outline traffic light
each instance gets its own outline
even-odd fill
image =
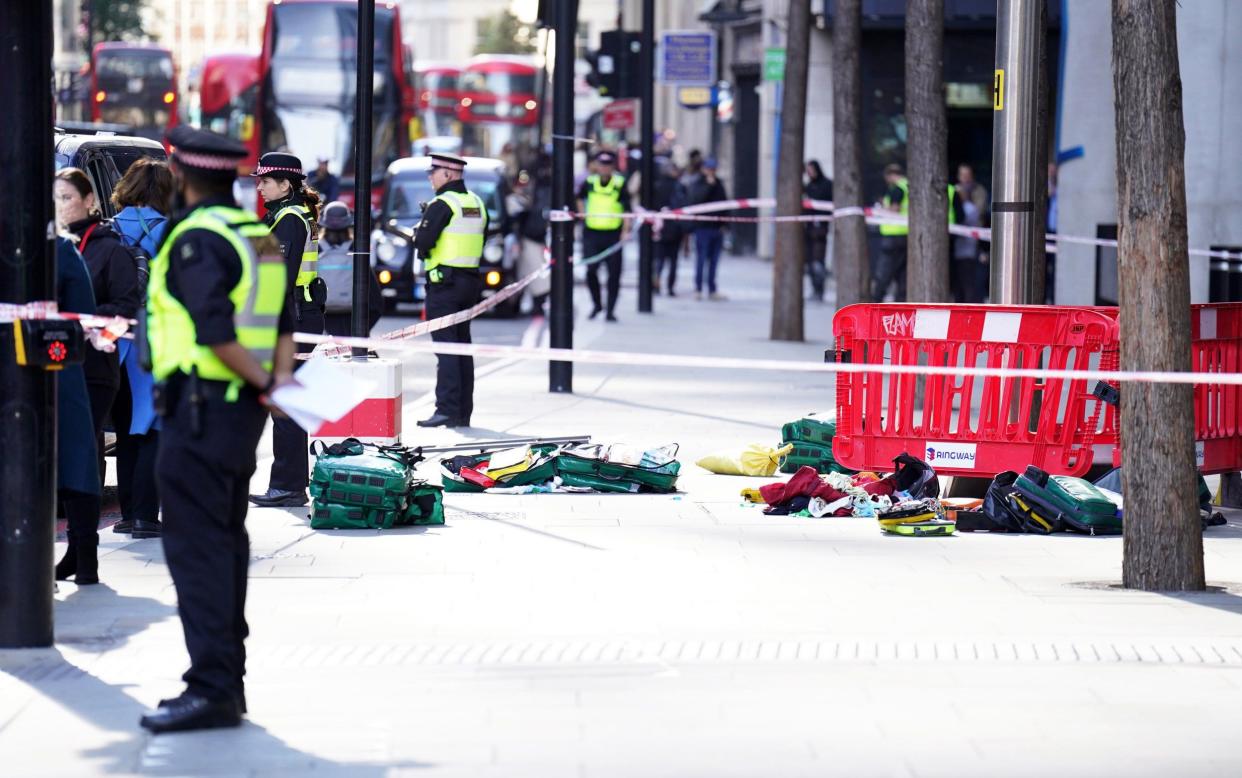
[[[640,96],[642,72],[641,51],[641,37],[639,33],[619,30],[601,32],[601,49],[587,53],[586,58],[592,69],[587,76],[587,82],[598,90],[601,95],[616,99]]]

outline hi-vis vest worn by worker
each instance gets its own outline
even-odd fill
[[[195,325],[188,311],[169,291],[167,283],[172,247],[183,233],[193,229],[204,229],[224,237],[241,261],[241,278],[228,295],[235,308],[234,321],[237,340],[270,372],[278,336],[278,320],[286,300],[287,274],[279,245],[266,226],[241,209],[219,206],[196,210],[178,224],[163,242],[160,252],[152,262],[149,282],[147,335],[149,339],[154,377],[161,382],[177,371],[188,374],[194,369],[202,379],[231,382],[228,398],[234,400],[244,381],[215,356],[210,348],[198,345]]]
[[[313,237],[310,220],[310,211],[308,207],[299,204],[283,207],[274,217],[271,228],[273,232],[282,219],[292,216],[301,220],[306,231],[306,237],[301,256],[299,271],[296,277],[295,285],[304,288],[304,295],[307,302],[311,299],[308,285],[317,278],[318,262],[317,244]]]
[[[440,281],[439,266],[474,270],[479,267],[484,246],[487,212],[483,200],[473,193],[447,191],[436,196],[432,202],[440,201],[449,207],[452,213],[450,220],[439,236],[435,245],[424,259],[424,268],[433,283]]]
[[[885,224],[880,224],[880,235],[885,236],[901,236],[908,235],[909,230],[907,225]],[[903,192],[903,198],[900,207],[900,215],[908,219],[909,192],[907,179],[902,178],[895,184]],[[947,188],[948,206],[948,224],[952,225],[956,224],[956,215],[953,206],[953,201],[956,190],[954,184],[949,184]],[[890,198],[886,195],[883,202],[886,206],[891,205]]]
[[[909,191],[907,178],[902,177],[895,184],[901,191],[903,195],[899,208],[900,215],[904,218],[908,218]],[[880,224],[879,231],[882,236],[908,236],[908,224]],[[887,193],[883,199],[884,206],[892,206],[891,201]]]
[[[621,200],[624,183],[623,177],[613,173],[607,184],[602,184],[599,175],[592,175],[587,178],[588,190],[585,206],[588,214],[585,220],[586,229],[604,231],[616,230],[622,228],[623,220],[619,215],[624,212]],[[613,216],[607,214],[618,214]]]

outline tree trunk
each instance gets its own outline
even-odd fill
[[[806,0],[789,0],[788,34],[781,118],[780,151],[778,163],[777,215],[797,215],[802,213],[804,152],[803,136],[805,124],[810,38],[810,3]],[[804,339],[803,299],[805,248],[803,224],[797,222],[782,222],[777,224],[773,273],[773,306],[771,320],[771,340],[800,341]]]
[[[832,34],[834,145],[833,165],[833,184],[834,204],[837,209],[863,206],[861,120],[862,109],[860,76],[861,0],[836,0]],[[833,267],[836,278],[836,304],[838,308],[869,300],[870,274],[865,218],[859,214],[836,217],[833,223]]]
[[[949,300],[949,254],[947,182],[947,123],[942,69],[944,17],[944,0],[906,0],[905,86],[909,196],[909,224],[907,281],[909,302],[940,302]]]
[[[1174,0],[1113,0],[1113,65],[1117,159],[1121,364],[1125,370],[1186,371],[1191,370],[1189,268],[1184,159],[1185,139]],[[1205,582],[1201,525],[1197,511],[1192,386],[1127,383],[1121,387],[1122,452],[1125,511],[1123,582],[1126,587],[1154,591],[1204,590]]]

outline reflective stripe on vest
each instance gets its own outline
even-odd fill
[[[587,182],[589,187],[585,205],[587,214],[605,214],[603,215],[588,215],[584,221],[587,229],[606,231],[621,229],[624,220],[618,216],[611,216],[606,214],[620,214],[625,212],[621,202],[624,180],[620,175],[612,174],[607,184],[602,184],[598,175],[589,176]]]
[[[424,269],[428,271],[440,266],[473,269],[479,268],[483,250],[486,225],[486,208],[481,198],[472,193],[444,192],[431,200],[445,203],[453,213],[425,260]]]
[[[879,231],[882,236],[907,236],[909,231],[908,224],[880,224]],[[907,179],[902,177],[894,185],[902,191],[903,197],[899,209],[900,215],[908,219],[909,192]],[[891,202],[887,193],[883,199],[884,206],[891,206]]]
[[[283,218],[291,214],[301,220],[306,232],[305,244],[302,251],[299,269],[295,282],[296,286],[306,287],[317,277],[318,259],[317,246],[310,223],[310,210],[304,205],[291,205],[281,209],[276,215],[272,224],[273,232]]]
[[[164,380],[174,373],[196,371],[204,379],[231,382],[230,397],[235,399],[237,391],[245,382],[214,355],[210,347],[198,345],[195,323],[189,313],[167,288],[167,277],[174,246],[183,234],[193,229],[202,229],[223,237],[236,253],[241,264],[241,277],[228,296],[234,308],[234,326],[238,342],[270,372],[278,335],[278,322],[285,303],[287,274],[279,245],[267,227],[242,210],[229,207],[198,209],[180,222],[162,244],[161,250],[152,262],[148,291],[148,334],[152,357],[152,372],[157,380]]]

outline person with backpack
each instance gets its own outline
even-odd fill
[[[160,533],[158,492],[155,477],[155,465],[159,442],[158,431],[159,425],[153,399],[154,377],[140,365],[139,354],[132,341],[122,340],[118,345],[121,373],[119,391],[112,413],[117,440],[116,447],[118,494],[122,518],[113,528],[115,533],[130,534],[136,539],[158,537]],[[111,199],[118,212],[111,222],[122,242],[136,257],[141,298],[145,299],[150,259],[156,255],[166,228],[176,186],[174,177],[166,162],[143,156],[134,162],[117,184]]]
[[[345,337],[352,336],[352,317],[354,289],[353,216],[348,206],[341,202],[330,202],[322,210],[318,225],[322,231],[317,244],[319,276],[326,286],[325,322],[326,332],[331,335]],[[368,333],[379,320],[383,307],[382,293],[374,274],[368,268]]]
[[[684,236],[683,223],[671,219],[657,220],[655,229],[653,288],[659,294],[662,274],[668,268],[667,295],[675,297],[678,256]],[[669,211],[685,207],[688,203],[688,195],[681,181],[681,172],[673,161],[667,160],[662,173],[653,183],[654,192],[652,210]]]
[[[547,244],[548,216],[551,205],[551,165],[541,164],[533,177],[526,171],[521,171],[515,183],[514,193],[510,197],[508,204],[513,223],[513,231],[519,240],[517,272],[519,278],[523,278],[541,268],[546,262],[545,252]],[[546,275],[532,281],[528,288],[532,298],[533,313],[537,316],[543,315],[545,303],[550,292],[551,283],[550,276]]]
[[[137,261],[110,223],[103,221],[90,180],[81,169],[69,167],[56,172],[53,189],[57,221],[77,243],[77,247],[86,263],[91,279],[98,316],[133,318],[137,315],[141,300]],[[101,485],[105,477],[103,426],[120,388],[120,349],[110,353],[87,348],[84,369],[91,402],[92,422],[96,440]]]

